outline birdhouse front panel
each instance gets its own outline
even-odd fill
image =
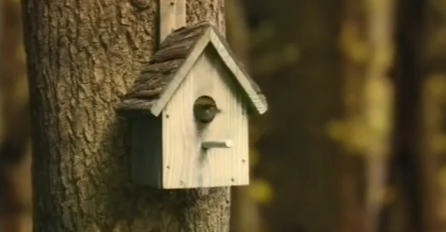
[[[236,59],[223,37],[210,22],[201,22],[174,31],[164,39],[133,85],[123,97],[117,108],[117,113],[128,119],[131,129],[132,180],[136,183],[164,189],[228,186],[249,184],[248,129],[248,114],[256,113],[261,114],[265,113],[268,107],[265,96]]]
[[[203,52],[169,101],[162,113],[163,131],[163,161],[163,188],[188,188],[242,185],[249,184],[248,129],[248,120],[246,112],[246,102],[234,78],[217,54],[214,48],[209,46]]]

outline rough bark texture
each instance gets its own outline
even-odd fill
[[[33,165],[34,223],[35,231],[50,232],[77,231],[81,232],[100,231],[108,232],[149,231],[227,231],[229,219],[229,188],[177,191],[160,191],[133,185],[130,181],[129,153],[124,150],[128,147],[125,139],[126,129],[123,121],[118,121],[113,108],[139,74],[142,64],[149,61],[154,46],[156,13],[157,5],[155,0],[101,0],[77,1],[63,0],[22,0],[23,7],[32,111],[34,160]],[[214,21],[224,33],[224,0],[189,0],[187,4],[187,21],[188,25],[204,20]]]

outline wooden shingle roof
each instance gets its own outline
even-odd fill
[[[208,45],[213,45],[225,64],[235,77],[242,90],[244,90],[249,101],[257,113],[263,114],[267,109],[267,103],[265,98],[257,84],[252,80],[234,56],[226,42],[215,27],[210,22],[202,22],[191,26],[178,29],[172,32],[160,45],[159,49],[153,56],[148,66],[142,70],[140,75],[135,82],[133,86],[126,95],[122,98],[122,102],[118,106],[116,111],[120,114],[133,113],[137,112],[148,113],[158,116],[170,99],[198,58]]]

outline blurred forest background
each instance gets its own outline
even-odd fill
[[[446,231],[446,135],[445,115],[446,97],[446,0],[226,0],[227,32],[230,43],[268,97],[270,108],[267,115],[252,119],[251,132],[252,185],[234,188],[231,227],[233,232],[433,232]],[[25,56],[22,40],[20,0],[1,0],[1,66],[0,197],[0,232],[32,232],[31,163],[30,130]]]

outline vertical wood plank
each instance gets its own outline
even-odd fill
[[[181,27],[186,26],[186,0],[160,0],[160,17],[159,24],[160,22],[159,31],[159,43],[165,39],[172,31]]]
[[[246,106],[245,99],[235,82],[235,78],[220,59],[216,59],[217,54],[213,49],[207,49],[199,59],[186,78],[167,105],[163,113],[163,159],[164,167],[163,188],[189,188],[243,185],[249,184],[249,174],[248,119],[245,111]],[[195,125],[193,114],[193,105],[195,100],[204,95],[212,97],[221,111],[206,129],[201,129]],[[234,145],[230,148],[216,148],[205,151],[201,149],[202,142],[210,140],[232,140]]]

